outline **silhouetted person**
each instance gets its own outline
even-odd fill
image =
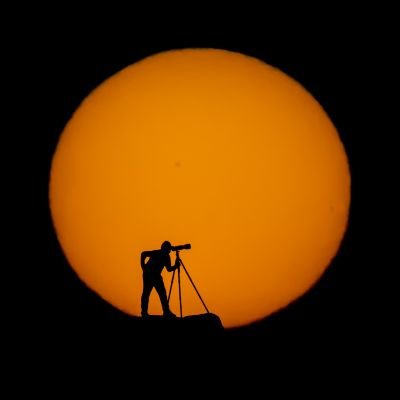
[[[143,251],[141,254],[141,265],[143,272],[143,290],[141,298],[141,312],[143,317],[148,316],[148,308],[149,296],[154,286],[160,298],[164,316],[177,317],[170,311],[163,279],[161,274],[165,265],[167,271],[171,272],[180,266],[180,262],[176,258],[174,266],[171,266],[171,261],[170,254],[172,246],[169,241],[164,241],[161,246],[161,250]],[[148,257],[150,258],[146,264],[145,261]]]

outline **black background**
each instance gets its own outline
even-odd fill
[[[147,31],[125,25],[123,30],[109,30],[103,26],[78,32],[69,25],[37,28],[27,33],[18,51],[21,60],[19,67],[28,82],[23,100],[26,110],[24,123],[29,121],[16,138],[24,145],[23,188],[19,188],[28,215],[17,232],[25,247],[20,248],[16,257],[25,286],[19,311],[15,313],[21,325],[19,332],[44,343],[53,342],[52,348],[88,345],[94,332],[101,337],[102,349],[113,349],[114,342],[108,338],[118,336],[120,345],[136,348],[134,322],[127,321],[127,317],[102,300],[79,280],[64,257],[53,230],[48,203],[48,182],[52,155],[63,128],[82,100],[100,83],[126,66],[151,54],[170,49],[193,47],[208,47],[232,50],[256,57],[280,69],[301,83],[321,104],[337,128],[347,152],[352,176],[352,197],[348,229],[339,252],[322,278],[308,293],[285,309],[266,319],[248,327],[227,331],[223,346],[246,352],[252,347],[252,354],[267,354],[307,349],[310,354],[332,357],[339,354],[346,358],[355,352],[362,353],[361,346],[369,333],[367,318],[370,296],[366,285],[370,274],[365,254],[361,257],[362,238],[365,234],[364,216],[367,206],[360,195],[366,182],[363,158],[364,149],[370,145],[373,132],[365,117],[369,110],[369,96],[373,88],[371,59],[379,56],[368,29],[344,21],[296,27],[290,32],[283,26],[271,30],[266,20],[261,23],[249,20],[246,26],[238,24],[232,26],[210,25],[161,26],[156,30],[147,25]],[[26,207],[26,198],[31,199]]]

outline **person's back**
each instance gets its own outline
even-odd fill
[[[145,257],[149,257],[149,260],[145,263],[143,268],[143,272],[147,274],[160,275],[164,267],[171,264],[170,256],[161,250],[154,250],[150,251],[143,252],[145,253]]]

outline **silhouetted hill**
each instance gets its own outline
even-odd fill
[[[58,364],[70,359],[84,361],[93,364],[96,359],[107,360],[113,359],[118,365],[126,363],[137,368],[142,368],[142,362],[162,359],[172,361],[171,357],[177,360],[195,360],[203,354],[210,354],[212,349],[219,348],[223,344],[226,334],[220,319],[216,314],[208,313],[207,314],[193,315],[182,318],[167,318],[160,316],[152,316],[145,318],[122,315],[120,321],[86,321],[82,320],[78,323],[66,315],[65,318],[55,321],[54,316],[49,314],[45,320],[26,321],[20,326],[17,333],[19,346],[33,359],[46,356],[54,357]]]
[[[192,315],[181,318],[166,318],[162,316],[151,316],[144,318],[134,318],[135,320],[134,325],[136,334],[143,337],[162,336],[173,336],[177,338],[186,338],[195,336],[210,337],[216,337],[220,336],[224,333],[224,329],[220,319],[216,314],[206,313],[207,314]]]

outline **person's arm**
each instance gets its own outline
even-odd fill
[[[152,254],[152,252],[150,251],[143,251],[141,254],[141,259],[140,263],[143,270],[144,269],[146,265],[145,262],[146,258],[151,256]]]
[[[166,262],[165,266],[168,272],[171,272],[178,268],[180,266],[180,262],[179,262],[178,258],[176,258],[174,266],[171,265],[171,259],[169,255],[166,258]]]

